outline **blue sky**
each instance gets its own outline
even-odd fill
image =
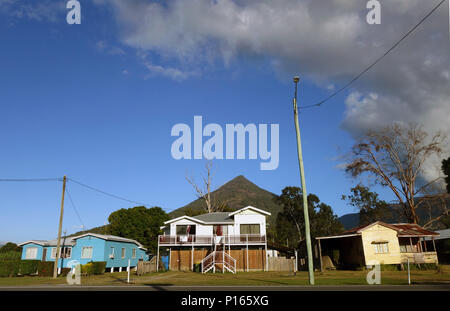
[[[212,49],[212,62],[203,55],[209,43],[202,40],[195,48],[202,48],[202,58],[183,63],[178,50],[165,43],[151,41],[134,43],[136,24],[127,24],[125,8],[113,1],[109,7],[104,1],[82,2],[82,25],[68,25],[65,19],[66,9],[36,8],[36,16],[17,9],[22,3],[0,1],[0,145],[0,178],[32,178],[68,176],[83,183],[133,200],[161,207],[167,211],[178,208],[195,199],[194,191],[184,178],[187,172],[200,180],[205,162],[201,160],[174,160],[169,150],[175,138],[170,135],[172,126],[178,123],[193,125],[194,115],[203,115],[203,123],[218,123],[224,127],[228,123],[280,124],[280,166],[274,171],[260,171],[259,160],[214,160],[215,173],[213,184],[216,188],[238,175],[243,175],[259,186],[278,195],[285,186],[300,186],[292,108],[293,87],[292,74],[299,74],[302,78],[299,93],[300,104],[311,104],[327,96],[335,85],[339,86],[350,73],[335,68],[325,80],[329,68],[312,70],[306,57],[293,60],[289,58],[246,48],[242,51],[233,50],[231,61],[223,61],[214,57],[220,50]],[[340,215],[356,211],[340,199],[358,182],[351,179],[337,166],[342,163],[341,156],[350,150],[356,130],[350,124],[360,125],[364,112],[352,115],[350,95],[357,91],[368,94],[370,87],[366,84],[357,84],[321,108],[304,110],[300,115],[307,190],[318,195],[322,201],[332,206],[336,214]],[[61,182],[0,183],[0,241],[19,242],[30,239],[51,239],[57,235],[61,189]],[[88,228],[105,224],[109,214],[120,208],[128,208],[134,205],[95,193],[69,182],[68,189],[84,224]],[[64,228],[69,234],[79,230],[81,222],[66,198]],[[176,68],[188,74],[181,79],[171,76],[167,68]],[[394,199],[390,192],[375,187],[386,200]],[[374,81],[384,72],[379,71],[367,80]],[[376,91],[383,94],[381,86]],[[320,48],[312,46],[320,54]]]

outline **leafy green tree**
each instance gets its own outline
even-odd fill
[[[146,208],[144,205],[127,209],[121,209],[111,213],[108,219],[109,223],[108,228],[108,233],[114,235],[123,237],[133,239],[139,242],[151,252],[156,252],[157,244],[157,236],[162,233],[160,228],[169,218],[165,211],[158,207]]]
[[[290,245],[296,245],[304,240],[305,232],[303,205],[303,200],[301,188],[295,187],[287,187],[282,190],[282,194],[274,200],[284,208],[277,216],[276,223],[276,229],[274,238],[280,243],[286,244],[287,239]],[[334,214],[330,206],[321,202],[317,195],[312,194],[308,194],[308,207],[310,222],[310,231],[312,239],[316,237],[336,234],[342,232],[344,228],[338,220],[338,217]]]
[[[21,252],[22,250],[23,249],[16,244],[11,242],[9,242],[7,243],[1,247],[0,248],[0,253],[13,252]]]
[[[360,225],[364,225],[372,223],[378,221],[387,221],[393,218],[392,210],[387,202],[380,200],[378,194],[369,190],[369,188],[362,185],[358,185],[355,187],[351,188],[351,195],[343,195],[342,199],[347,201],[350,205],[359,209],[360,219]]]
[[[445,175],[446,175],[445,179],[447,192],[448,193],[450,194],[450,157],[448,158],[443,160],[442,163],[442,170]]]

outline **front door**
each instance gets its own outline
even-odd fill
[[[46,261],[46,259],[47,249],[45,248],[43,248],[42,261]]]

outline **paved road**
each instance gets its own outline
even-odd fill
[[[445,284],[441,285],[375,285],[371,286],[365,285],[351,285],[329,286],[160,286],[156,285],[140,286],[129,285],[127,286],[79,286],[75,285],[29,286],[18,286],[0,287],[0,291],[231,291],[235,292],[246,291],[450,291],[450,284]]]

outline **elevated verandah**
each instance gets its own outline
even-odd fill
[[[160,246],[169,250],[170,269],[181,270],[189,270],[194,271],[194,265],[198,263],[202,263],[202,272],[207,271],[211,266],[215,270],[216,263],[223,272],[226,267],[228,270],[239,271],[266,270],[267,260],[267,246],[266,235],[250,234],[245,234],[241,235],[172,235],[160,235],[158,238],[158,257]],[[213,266],[208,265],[213,261]]]

